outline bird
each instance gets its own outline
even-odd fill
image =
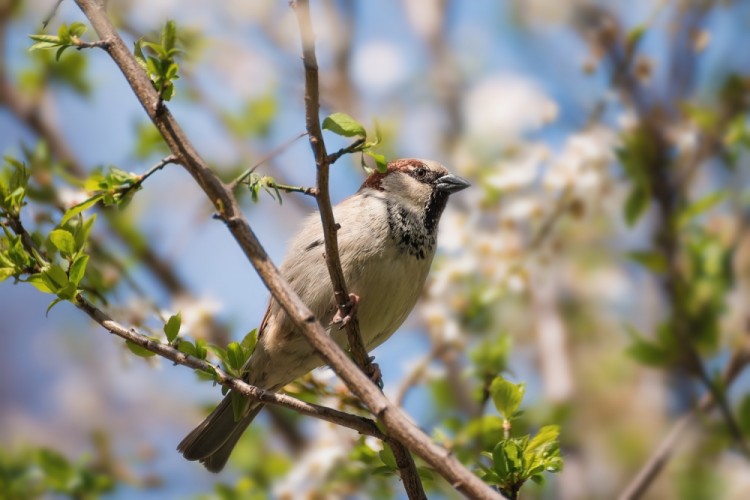
[[[383,343],[399,328],[415,305],[425,283],[436,249],[438,224],[450,195],[469,187],[469,182],[458,176],[436,161],[409,158],[390,161],[384,171],[373,171],[354,194],[332,208],[337,225],[338,246],[341,265],[347,286],[353,292],[362,340],[368,352]],[[243,367],[244,381],[265,390],[276,391],[324,363],[273,297],[259,326],[255,350]],[[347,338],[341,325],[347,318],[340,317],[325,262],[323,232],[319,214],[313,213],[305,219],[300,230],[292,240],[280,269],[282,275],[340,347],[346,348]],[[231,393],[227,395],[208,417],[183,439],[177,449],[187,460],[198,461],[211,472],[221,471],[242,434],[262,408],[262,403],[246,401],[240,420],[235,420]]]

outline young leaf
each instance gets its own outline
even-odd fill
[[[634,251],[628,253],[628,257],[652,272],[659,273],[665,272],[667,268],[667,261],[663,254],[653,251]]]
[[[15,269],[10,267],[3,267],[1,268],[0,269],[0,282],[4,281],[6,279],[11,276],[15,275]]]
[[[245,359],[243,353],[243,349],[238,342],[231,342],[227,347],[227,356],[228,368],[236,372],[240,371],[244,363]]]
[[[333,113],[333,114],[325,118],[322,123],[322,127],[324,130],[328,130],[338,135],[346,137],[352,137],[356,136],[361,137],[366,137],[366,132],[364,127],[352,117],[344,113]]]
[[[150,357],[156,354],[143,347],[139,345],[128,340],[126,340],[126,344],[129,350],[134,354],[141,357]]]
[[[506,380],[502,377],[496,377],[490,385],[490,392],[497,410],[503,415],[505,419],[511,419],[516,412],[523,398],[525,391],[525,387],[524,383],[516,384]]]
[[[37,273],[28,277],[25,281],[32,285],[40,291],[44,293],[52,293],[53,291],[47,284],[41,273]]]
[[[89,260],[89,255],[79,255],[73,262],[70,267],[69,273],[69,277],[70,281],[77,286],[85,275],[85,271]]]
[[[92,207],[99,201],[103,198],[104,194],[99,194],[90,198],[79,204],[72,207],[66,211],[60,223],[61,227],[64,225],[74,217],[80,213]]]
[[[629,226],[633,226],[646,211],[648,209],[650,202],[650,196],[648,192],[641,188],[635,186],[630,193],[625,203],[624,212],[626,221]]]
[[[384,443],[384,448],[379,452],[379,456],[382,462],[391,469],[397,469],[397,463],[395,457],[391,448],[388,444]]]
[[[237,422],[242,419],[245,413],[248,408],[248,400],[243,396],[239,393],[235,392],[231,392],[230,394],[234,420]]]
[[[187,340],[181,339],[177,347],[178,350],[183,353],[190,356],[196,356],[196,349],[195,345],[191,342]]]
[[[49,313],[52,308],[56,305],[64,300],[63,298],[57,297],[50,303],[46,310],[45,315],[46,316],[48,316]]]
[[[387,161],[384,155],[375,153],[371,151],[364,151],[364,153],[373,158],[376,163],[376,168],[378,172],[383,173],[387,172]]]
[[[253,352],[257,343],[257,328],[251,331],[247,334],[245,336],[240,343],[243,349],[248,356]]]
[[[677,223],[678,228],[681,229],[685,227],[690,221],[709,210],[726,198],[728,192],[721,191],[717,191],[706,196],[696,201],[685,208],[678,214]]]
[[[170,344],[177,338],[181,324],[181,313],[177,313],[176,315],[172,315],[164,326],[164,331],[168,341]]]
[[[49,239],[56,248],[65,256],[69,256],[76,252],[75,240],[73,236],[69,231],[62,229],[57,229],[50,232]]]
[[[40,273],[45,283],[52,292],[57,293],[61,289],[68,284],[68,278],[66,273],[59,265],[53,264]]]

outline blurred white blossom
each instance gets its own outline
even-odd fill
[[[483,140],[504,144],[511,144],[517,141],[523,133],[536,129],[556,119],[558,112],[558,105],[544,93],[534,81],[517,75],[495,75],[481,81],[466,95],[464,112],[468,133]]]
[[[383,93],[390,91],[405,80],[407,76],[407,66],[402,53],[395,44],[386,41],[376,40],[364,44],[353,53],[352,76],[358,87],[370,92]]]
[[[484,180],[488,185],[496,189],[506,191],[515,190],[528,185],[535,181],[539,175],[540,167],[548,158],[550,153],[548,148],[542,144],[535,144],[523,149],[516,157],[500,162],[493,173]]]
[[[607,169],[615,159],[614,150],[616,143],[616,135],[612,130],[601,127],[595,127],[570,136],[567,140],[563,149],[549,167],[544,177],[544,186],[550,189],[557,190],[572,188],[579,194],[590,193],[597,190],[602,186]]]

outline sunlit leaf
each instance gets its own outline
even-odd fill
[[[352,117],[344,113],[334,113],[324,119],[322,123],[322,127],[324,130],[328,130],[338,135],[349,137],[359,136],[360,137],[366,137],[366,131],[364,127]]]

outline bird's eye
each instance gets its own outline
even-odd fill
[[[420,167],[415,170],[415,174],[417,178],[421,179],[425,177],[427,172],[426,168]]]

